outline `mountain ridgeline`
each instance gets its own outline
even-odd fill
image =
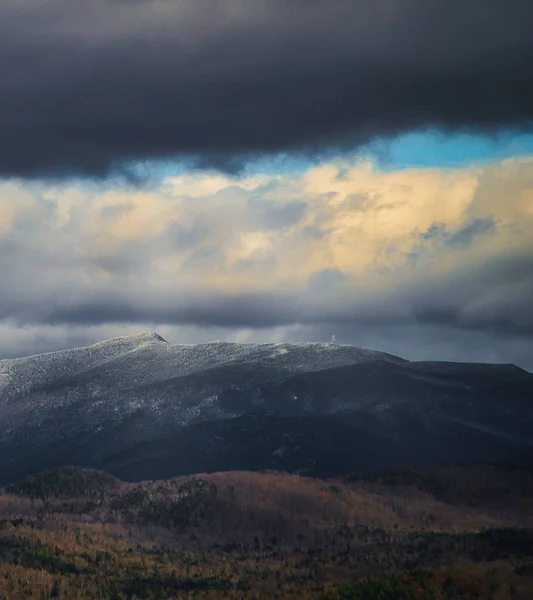
[[[126,480],[160,479],[185,474],[231,470],[273,469],[323,477],[401,467],[421,467],[438,463],[496,461],[533,452],[533,375],[513,365],[500,365],[409,361],[385,353],[343,345],[318,343],[244,344],[217,342],[193,345],[170,344],[154,332],[103,341],[88,347],[0,361],[0,485],[5,485],[28,474],[66,464],[100,469]]]

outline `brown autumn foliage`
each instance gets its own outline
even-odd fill
[[[281,473],[228,472],[141,483],[103,483],[97,474],[63,470],[0,493],[0,600],[64,598],[71,599],[204,598],[306,598],[328,600],[374,598],[391,599],[533,599],[533,480],[529,471],[481,464],[469,467],[437,467],[424,473],[394,472],[336,480],[322,480]],[[80,485],[79,494],[73,492],[73,481]]]

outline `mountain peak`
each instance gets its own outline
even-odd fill
[[[132,336],[143,340],[150,341],[157,341],[161,342],[168,343],[164,338],[155,332],[150,331],[146,331],[139,334]]]
[[[144,331],[144,332],[107,339],[93,344],[94,347],[105,346],[116,344],[141,344],[149,342],[161,342],[168,344],[167,340],[155,332],[149,331]]]

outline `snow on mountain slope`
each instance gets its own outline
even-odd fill
[[[86,347],[43,354],[24,358],[0,360],[0,400],[29,393],[44,386],[48,390],[60,383],[89,382],[97,386],[128,388],[154,383],[208,369],[226,363],[244,363],[279,369],[289,372],[305,372],[358,363],[379,358],[393,362],[404,362],[400,358],[374,351],[348,346],[316,343],[286,344],[245,344],[221,342],[188,345],[170,344],[156,333],[145,332],[141,334],[111,339]]]
[[[58,351],[20,358],[0,360],[0,400],[3,394],[22,394],[40,385],[80,372],[86,371],[120,355],[125,354],[144,347],[153,345],[166,344],[165,340],[157,334],[147,332],[141,334],[110,339],[85,347]]]
[[[421,458],[444,460],[457,456],[493,458],[529,446],[524,440],[533,439],[533,376],[511,365],[477,365],[425,362],[415,363],[384,353],[350,346],[322,343],[246,344],[219,342],[192,345],[168,343],[155,333],[147,333],[108,340],[87,347],[0,361],[0,483],[40,468],[67,463],[122,469],[121,474],[132,478],[143,461],[146,477],[153,473],[177,474],[203,468],[270,468],[271,453],[282,446],[287,449],[275,464],[287,469],[312,468],[315,460],[328,472],[331,452],[346,466],[349,462],[384,465]],[[335,432],[343,437],[342,448]]]
[[[232,418],[252,409],[258,385],[271,380],[278,380],[291,374],[311,372],[372,361],[378,358],[396,364],[404,364],[403,359],[391,355],[355,347],[320,343],[282,344],[246,344],[219,342],[192,345],[170,344],[157,334],[147,333],[108,340],[86,347],[0,362],[0,442],[12,439],[32,427],[54,429],[56,420],[69,420],[70,431],[95,430],[103,426],[119,423],[143,412],[146,423],[156,421],[162,428],[186,425],[198,420]],[[227,400],[238,389],[245,398],[236,409]]]

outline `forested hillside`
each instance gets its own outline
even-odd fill
[[[225,472],[134,484],[122,482],[98,472],[67,468],[37,474],[8,487],[0,496],[0,598],[9,600],[57,598],[82,599],[258,598],[341,600],[378,598],[382,600],[411,599],[532,599],[533,587],[533,472],[528,466],[474,465],[461,467],[437,467],[419,471],[401,470],[324,480],[274,472]]]

